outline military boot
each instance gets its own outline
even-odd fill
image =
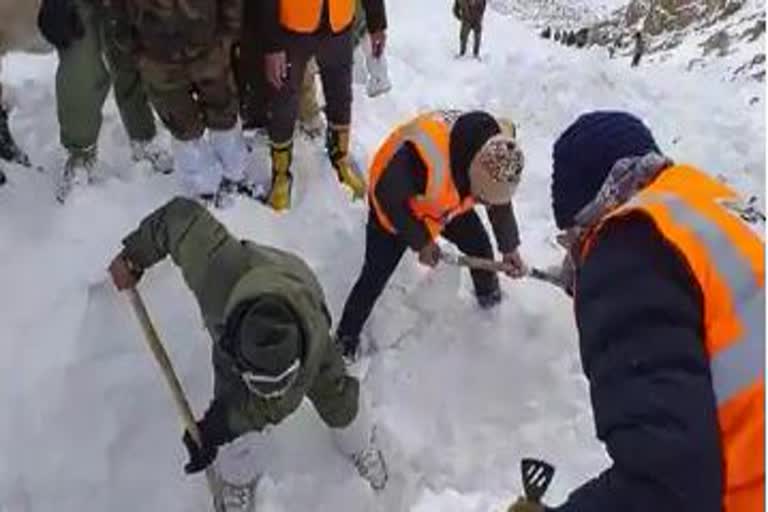
[[[81,182],[85,179],[89,183],[97,182],[97,149],[95,144],[86,148],[76,149],[69,150],[69,154],[65,164],[57,178],[55,190],[56,198],[60,203],[64,203],[71,192],[76,182]]]
[[[4,106],[0,103],[0,159],[19,164],[29,168],[30,162],[28,157],[18,146],[11,135],[8,123],[8,114]]]
[[[271,189],[268,195],[267,200],[268,204],[276,211],[281,211],[290,208],[291,202],[291,192],[293,179],[290,169],[292,161],[292,155],[293,143],[290,141],[282,144],[271,143],[270,148],[272,164],[272,180]]]
[[[350,134],[348,126],[329,125],[327,133],[326,148],[329,158],[337,174],[339,181],[350,188],[353,194],[354,199],[364,198],[367,188],[365,181],[360,172],[352,162],[349,157]]]

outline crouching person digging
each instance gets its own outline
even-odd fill
[[[226,511],[253,511],[255,485],[265,469],[263,459],[253,456],[258,446],[267,440],[269,426],[278,424],[298,408],[305,396],[309,398],[322,419],[332,430],[338,449],[351,459],[361,476],[377,491],[387,484],[387,471],[383,457],[377,445],[368,408],[359,393],[359,381],[346,373],[344,363],[329,334],[331,321],[322,289],[310,268],[297,256],[275,249],[236,239],[202,206],[190,199],[176,198],[144,219],[138,228],[123,240],[124,249],[112,262],[109,269],[117,288],[121,290],[133,288],[147,269],[169,255],[180,268],[186,282],[197,298],[206,327],[213,340],[214,398],[198,425],[203,443],[199,447],[187,431],[182,439],[190,455],[184,471],[191,474],[202,471],[215,461],[222,480],[221,490]]]

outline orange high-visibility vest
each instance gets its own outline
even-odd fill
[[[649,185],[630,201],[609,215],[607,219],[639,212],[648,216],[665,239],[680,251],[702,291],[704,306],[704,343],[709,360],[714,393],[716,398],[723,459],[724,493],[723,512],[762,512],[764,508],[765,471],[764,448],[764,385],[765,301],[764,242],[738,214],[739,196],[728,187],[698,170],[688,166],[676,166],[665,170]],[[599,224],[587,238],[582,258],[586,256],[603,224]]]
[[[375,196],[375,190],[380,178],[394,155],[404,143],[411,143],[422,161],[426,169],[426,188],[423,194],[410,200],[409,206],[414,217],[424,223],[429,231],[433,241],[437,239],[447,224],[455,217],[470,210],[474,205],[474,199],[470,196],[462,199],[453,180],[450,164],[449,142],[452,125],[439,111],[421,115],[399,127],[384,141],[374,158],[370,169],[369,184],[369,194],[370,202],[381,225],[391,233],[396,234],[395,228]]]
[[[313,33],[319,28],[324,5],[327,1],[331,28],[334,33],[339,33],[348,27],[353,20],[355,12],[355,0],[284,0],[280,0],[279,9],[279,19],[282,27],[293,32],[306,33]]]

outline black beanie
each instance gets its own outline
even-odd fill
[[[300,357],[302,342],[302,331],[296,315],[288,304],[280,296],[264,295],[250,303],[240,318],[236,336],[236,351],[238,359],[250,370],[260,375],[277,376],[284,372]]]
[[[641,120],[629,113],[617,111],[596,111],[582,115],[560,135],[554,146],[553,153],[552,202],[556,223],[559,229],[568,229],[575,224],[575,216],[594,199],[615,163],[622,158],[644,155],[651,152],[661,153],[651,133]]]
[[[469,195],[471,190],[469,178],[469,167],[474,157],[490,138],[502,132],[500,126],[494,117],[484,111],[473,111],[461,115],[456,121],[451,131],[449,144],[450,152],[450,163],[455,184],[461,196],[465,197]]]

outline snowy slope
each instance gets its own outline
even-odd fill
[[[125,300],[106,282],[105,268],[127,230],[178,190],[172,177],[149,176],[146,168],[130,166],[122,129],[113,102],[108,103],[100,149],[114,174],[100,186],[79,192],[64,208],[53,203],[49,175],[13,168],[8,171],[10,184],[0,190],[0,405],[0,508],[3,512],[150,511],[180,512],[206,509],[204,480],[182,475],[184,455],[175,411]],[[377,500],[332,445],[309,407],[277,429],[272,470],[259,488],[260,511],[277,512],[307,510],[498,511],[520,492],[519,461],[522,456],[543,456],[559,468],[548,499],[558,503],[570,490],[609,462],[594,435],[586,386],[581,374],[570,302],[558,291],[536,282],[504,282],[505,301],[497,312],[480,312],[474,307],[468,275],[449,267],[427,272],[410,255],[405,258],[367,327],[366,340],[380,350],[371,362],[364,384],[385,435],[395,480],[407,483],[401,505],[395,505],[397,486]],[[558,133],[582,111],[595,108],[628,108],[646,119],[669,155],[723,175],[743,190],[763,196],[765,153],[763,110],[747,105],[753,95],[765,100],[761,87],[710,80],[704,72],[687,74],[663,65],[630,71],[625,64],[605,60],[599,51],[572,51],[541,39],[518,21],[489,12],[483,63],[453,59],[459,31],[444,0],[390,0],[390,58],[395,90],[373,101],[358,93],[354,110],[355,135],[360,154],[372,152],[391,126],[423,108],[486,108],[517,120],[529,167],[516,201],[527,259],[543,265],[559,257],[547,241],[553,232],[549,195],[551,146]],[[235,234],[301,253],[317,271],[336,318],[361,264],[366,206],[350,203],[337,185],[320,147],[302,141],[296,150],[297,190],[294,210],[281,216],[246,200],[218,215]],[[212,393],[208,341],[192,298],[172,264],[164,263],[148,273],[140,287],[197,413],[201,413]],[[53,92],[55,58],[14,55],[5,64],[2,79],[11,86],[16,107],[11,124],[20,144],[49,169],[59,161]]]

